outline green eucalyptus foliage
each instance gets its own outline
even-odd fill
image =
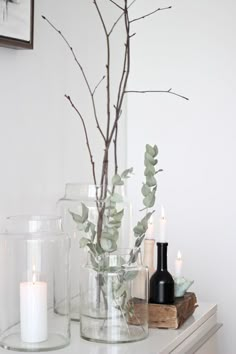
[[[146,208],[150,208],[154,206],[155,202],[155,198],[157,187],[157,181],[155,177],[155,176],[158,171],[156,171],[155,166],[157,165],[158,161],[156,158],[158,154],[158,149],[156,145],[153,147],[149,145],[146,145],[146,149],[144,159],[145,170],[144,173],[146,181],[144,182],[142,187],[141,192],[144,198],[143,199],[143,203],[145,207]]]
[[[125,185],[125,180],[131,176],[133,172],[133,168],[127,169],[120,174],[115,174],[112,179],[111,190],[107,189],[107,196],[106,200],[99,204],[103,211],[102,218],[102,230],[99,236],[97,226],[89,220],[89,208],[82,202],[82,209],[81,215],[71,212],[72,219],[76,222],[78,229],[83,231],[87,235],[80,239],[80,247],[88,247],[90,252],[91,260],[94,270],[99,271],[99,285],[105,299],[112,298],[115,307],[121,311],[123,316],[127,314],[132,317],[134,311],[132,303],[128,300],[127,283],[138,275],[134,265],[136,262],[140,252],[140,247],[145,237],[146,232],[148,228],[148,222],[155,210],[149,211],[154,205],[156,200],[157,184],[156,175],[163,170],[156,170],[158,150],[157,146],[146,145],[144,160],[145,169],[144,171],[145,181],[142,186],[141,191],[143,198],[143,209],[146,213],[133,229],[135,240],[135,244],[130,253],[128,262],[121,258],[121,263],[111,267],[104,256],[105,255],[114,252],[117,248],[117,243],[119,236],[119,230],[122,224],[124,213],[124,209],[119,209],[119,204],[123,202],[122,195],[117,192],[117,187]],[[114,273],[115,276],[109,277],[109,273]],[[107,286],[108,281],[112,283]]]
[[[121,175],[115,174],[112,179],[112,183],[111,190],[108,189],[108,196],[104,202],[103,201],[104,206],[103,221],[102,229],[100,237],[99,248],[96,238],[97,234],[97,230],[95,225],[89,219],[89,210],[84,203],[81,203],[82,209],[82,213],[81,215],[74,213],[70,211],[73,219],[76,222],[78,229],[84,231],[87,235],[87,237],[82,237],[80,241],[80,247],[89,247],[90,251],[94,257],[95,261],[101,254],[108,252],[110,253],[115,251],[117,248],[117,243],[119,236],[119,230],[121,226],[124,213],[124,209],[120,210],[117,205],[123,202],[123,196],[116,191],[117,187],[124,185],[125,180],[129,178],[133,171],[132,168],[125,170]],[[92,246],[96,243],[97,245],[96,247]]]
[[[156,199],[157,185],[157,181],[155,177],[156,174],[162,171],[162,169],[156,170],[156,166],[158,163],[157,157],[158,153],[158,149],[156,145],[152,146],[147,144],[144,156],[144,162],[145,168],[144,172],[145,180],[141,189],[141,191],[143,198],[143,203],[144,207],[141,211],[146,210],[146,214],[136,225],[133,230],[135,238],[136,238],[135,243],[135,249],[131,250],[130,257],[130,263],[135,263],[139,252],[139,249],[145,237],[146,232],[148,228],[148,222],[154,212],[155,211],[148,211],[148,209],[153,207],[155,203]]]

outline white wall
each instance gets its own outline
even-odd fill
[[[133,41],[133,51],[132,78],[130,82],[130,89],[167,89],[172,88],[179,93],[187,95],[190,99],[189,103],[169,94],[143,95],[130,95],[128,102],[128,165],[136,167],[136,180],[129,186],[129,194],[135,205],[141,205],[141,199],[137,191],[143,179],[143,168],[142,164],[144,147],[147,142],[158,145],[160,150],[159,160],[164,172],[159,178],[158,213],[160,204],[165,206],[168,222],[169,254],[169,267],[173,270],[174,259],[178,249],[182,250],[184,261],[184,272],[186,276],[195,280],[194,288],[200,301],[218,302],[219,306],[219,318],[224,324],[221,353],[234,354],[236,345],[234,313],[232,305],[236,296],[235,276],[236,262],[235,254],[236,216],[235,202],[236,198],[235,182],[236,178],[235,156],[236,146],[235,100],[236,78],[235,64],[236,60],[235,21],[236,5],[235,1],[203,0],[193,1],[181,0],[177,2],[160,0],[158,6],[173,5],[173,9],[160,13],[133,26],[137,34]],[[147,4],[141,1],[134,11],[136,14],[148,12]],[[155,1],[150,1],[150,10],[156,7]]]
[[[236,54],[234,13],[236,8],[234,0],[196,1],[179,0],[178,2],[169,1],[175,7],[171,10],[157,14],[151,19],[134,25],[138,35],[133,38],[134,52],[130,88],[166,89],[171,88],[190,97],[189,103],[166,94],[154,95],[130,96],[128,110],[128,164],[136,168],[136,177],[130,185],[130,195],[134,206],[142,204],[137,192],[142,179],[143,170],[142,161],[145,142],[157,143],[160,149],[160,165],[165,171],[160,177],[158,207],[163,202],[168,218],[168,233],[170,244],[169,263],[172,270],[177,248],[183,251],[185,275],[195,279],[195,289],[199,299],[219,303],[220,320],[224,322],[224,337],[222,343],[222,353],[232,354],[235,344],[233,315],[231,310],[236,291],[234,282],[235,254],[235,169],[233,155],[236,147],[234,114],[236,110],[234,96],[236,82],[234,66]],[[41,20],[40,15],[45,14],[61,27],[75,45],[92,81],[96,83],[100,76],[103,66],[101,45],[103,39],[95,13],[91,16],[92,4],[86,0],[71,0],[69,6],[62,0],[36,0],[35,19],[35,48],[32,52],[0,48],[0,159],[1,163],[0,204],[0,216],[21,213],[51,213],[54,209],[54,203],[63,194],[65,182],[87,181],[90,170],[81,125],[63,97],[64,93],[76,95],[89,121],[88,125],[92,127],[93,121],[87,108],[81,77],[59,37]],[[120,154],[121,166],[125,165],[126,139],[125,118],[119,133],[121,137]],[[99,158],[101,153],[96,136],[92,135],[95,156]],[[146,2],[140,2],[140,13],[144,5],[147,12]],[[156,6],[156,1],[150,1],[150,9]],[[160,6],[167,6],[166,1],[160,0]]]
[[[96,85],[104,73],[104,44],[103,32],[92,2],[72,0],[68,3],[61,0],[35,0],[35,47],[33,51],[28,51],[0,48],[0,159],[1,163],[0,186],[0,217],[22,213],[50,213],[54,211],[56,200],[63,195],[65,182],[92,182],[91,171],[83,133],[81,123],[63,96],[66,93],[72,96],[85,116],[95,160],[100,160],[103,152],[103,146],[95,128],[94,121],[89,105],[89,100],[83,82],[82,77],[70,53],[60,38],[41,18],[42,13],[53,21],[64,33],[70,41],[78,55],[87,73],[92,86]],[[120,128],[121,135],[120,164],[124,166],[125,162],[125,121]],[[104,117],[102,107],[98,107],[101,118],[101,123],[104,127]],[[113,5],[108,13],[110,21],[116,14],[112,13]],[[98,93],[98,101],[105,90],[105,84]],[[114,55],[114,65],[116,65],[116,56]]]

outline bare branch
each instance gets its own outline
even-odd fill
[[[116,126],[115,130],[114,139],[113,141],[114,145],[114,156],[115,170],[114,174],[117,174],[118,172],[118,159],[117,154],[118,156],[117,150],[117,146],[118,130],[118,120]],[[119,113],[119,119],[122,114],[122,110],[120,110]],[[113,106],[116,111],[117,109],[117,108],[114,104]]]
[[[84,119],[81,113],[78,109],[74,104],[70,97],[71,96],[65,95],[65,97],[70,103],[72,107],[76,112],[79,116],[81,120],[83,127],[84,132],[86,140],[86,144],[88,149],[89,154],[92,167],[93,177],[94,182],[95,186],[97,185],[96,176],[95,168],[95,164],[92,153],[89,141],[88,134]]]
[[[136,18],[132,20],[130,20],[130,23],[132,23],[136,21],[138,21],[142,19],[146,19],[145,18],[150,16],[154,14],[159,11],[167,10],[172,8],[172,6],[168,6],[170,7],[159,8],[149,13],[138,18]]]
[[[108,0],[112,3],[117,7],[123,11],[125,10],[118,4],[114,1],[112,0]]]
[[[100,195],[100,199],[104,201],[107,196],[108,184],[108,168],[109,148],[109,144],[108,143],[110,131],[110,123],[111,119],[110,106],[110,97],[111,93],[110,80],[110,41],[108,31],[102,14],[96,0],[92,0],[95,6],[103,28],[105,36],[107,51],[106,73],[107,83],[106,87],[107,95],[107,126],[105,142],[104,157],[103,155],[102,170],[100,184],[101,188]],[[103,213],[99,214],[98,229],[98,235],[101,234],[102,229]]]
[[[110,126],[110,43],[109,36],[103,17],[99,7],[96,0],[93,1],[99,16],[105,35],[106,39],[107,51],[107,61],[106,66],[107,76],[106,74],[107,80],[107,129],[106,140],[107,140],[109,136]]]
[[[117,19],[114,23],[110,30],[108,34],[110,36],[116,26],[121,19],[124,15],[124,11]],[[133,2],[128,6],[128,10],[136,1],[136,0],[131,1]]]
[[[67,46],[70,50],[73,56],[75,61],[79,68],[81,72],[87,87],[91,98],[93,109],[95,120],[99,131],[104,140],[105,140],[105,137],[103,132],[100,126],[98,119],[95,101],[93,95],[93,93],[86,74],[72,47],[67,39],[61,31],[56,28],[52,22],[48,20],[45,16],[42,16],[43,19],[59,34],[66,44]]]
[[[118,125],[117,123],[115,130],[115,134],[113,142],[114,144],[114,154],[115,170],[115,174],[117,174],[118,170],[118,164],[117,149],[117,145],[118,129]]]
[[[171,88],[168,90],[131,90],[125,91],[125,94],[132,93],[144,94],[147,93],[166,93],[171,94],[177,96],[186,100],[188,100],[190,99],[186,97],[175,92],[173,92]]]
[[[103,18],[102,14],[99,7],[98,6],[97,1],[95,0],[93,0],[93,2],[95,6],[99,16],[101,22],[106,36],[108,36],[108,32],[106,27],[105,22]]]
[[[134,33],[130,35],[130,38],[134,37],[136,34],[137,33]]]
[[[125,48],[124,60],[123,69],[119,86],[117,99],[116,108],[116,114],[114,123],[112,128],[111,131],[109,139],[109,145],[111,142],[120,118],[120,113],[122,106],[126,90],[128,80],[130,72],[130,24],[127,0],[123,0],[125,1],[125,10],[124,14],[125,20],[126,39]]]
[[[107,76],[104,75],[100,80],[96,86],[95,87],[92,93],[93,97],[97,89],[105,78]]]

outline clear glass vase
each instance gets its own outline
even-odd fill
[[[90,341],[109,343],[122,343],[138,341],[144,339],[148,336],[148,268],[143,266],[138,260],[134,263],[130,263],[130,254],[122,252],[114,254],[107,254],[99,258],[97,266],[94,260],[94,256],[89,253],[87,263],[83,268],[83,276],[81,279],[81,302],[80,329],[81,337]]]
[[[0,281],[2,285],[0,295],[0,346],[6,349],[30,352],[56,350],[67,346],[70,342],[69,289],[69,255],[70,239],[62,232],[60,219],[56,217],[40,216],[16,216],[7,219],[4,233],[0,234]],[[58,306],[62,310],[62,314],[57,311]]]
[[[70,212],[81,215],[82,213],[82,202],[89,208],[89,220],[96,225],[98,218],[98,214],[96,201],[98,198],[101,188],[90,184],[81,184],[71,183],[66,185],[65,192],[65,196],[57,202],[57,213],[62,217],[63,229],[71,236],[71,317],[72,320],[79,320],[80,318],[79,307],[80,291],[81,265],[85,263],[86,259],[86,254],[80,247],[79,242],[82,237],[86,236],[84,231],[80,230],[70,214]],[[122,225],[119,231],[119,236],[118,247],[123,248],[130,248],[131,224],[130,220],[131,218],[131,208],[130,204],[125,196],[123,188],[119,188],[119,192],[122,196],[123,201],[117,205],[119,209],[124,209],[124,216],[122,221]]]

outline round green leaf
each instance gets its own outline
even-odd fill
[[[142,192],[143,196],[146,196],[151,192],[150,187],[149,187],[145,184],[143,184],[141,192]]]
[[[84,237],[82,237],[79,242],[81,248],[83,248],[88,244],[90,243],[90,240]]]
[[[155,202],[155,192],[151,192],[150,194],[143,199],[143,204],[148,208],[150,208],[154,206]]]
[[[150,175],[148,176],[154,176],[156,171],[155,170],[154,166],[150,164],[145,168],[144,175],[146,176]]]
[[[146,184],[150,187],[156,186],[157,182],[154,176],[146,176]]]

